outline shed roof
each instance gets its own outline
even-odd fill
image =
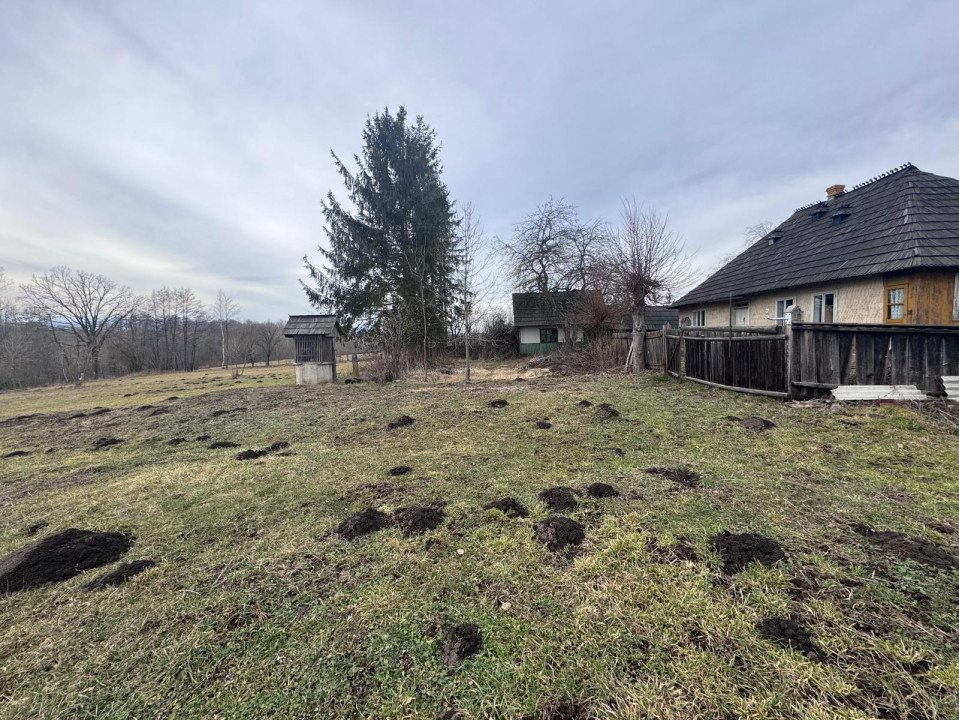
[[[791,287],[920,268],[959,268],[959,180],[922,171],[909,163],[830,199],[797,209],[788,219],[677,301],[673,306],[685,306]]]
[[[662,329],[663,326],[668,323],[673,327],[678,327],[679,321],[679,313],[678,309],[662,306],[647,306],[645,309],[644,320],[644,324],[647,330],[656,331]],[[611,325],[613,330],[626,331],[632,332],[632,314],[625,314]]]
[[[512,297],[514,325],[518,327],[523,326],[560,325],[568,314],[577,310],[576,304],[583,295],[583,291],[559,291],[548,293],[531,292],[523,293],[513,293]]]
[[[338,337],[343,333],[337,321],[337,315],[291,315],[284,328],[283,334],[287,337],[302,335],[324,335]]]

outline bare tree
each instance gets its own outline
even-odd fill
[[[47,325],[55,338],[64,331],[74,338],[78,347],[84,347],[89,355],[93,377],[100,377],[100,352],[106,340],[114,330],[136,310],[139,300],[128,287],[118,285],[102,275],[72,270],[65,267],[57,267],[42,275],[34,275],[30,283],[20,286],[30,313]]]
[[[461,216],[459,229],[460,237],[460,256],[456,279],[461,297],[464,327],[466,369],[465,378],[466,382],[471,382],[471,343],[474,321],[477,316],[477,309],[487,300],[492,285],[489,273],[490,258],[486,253],[488,242],[481,220],[471,203],[466,203]]]
[[[283,328],[284,326],[282,322],[265,322],[257,325],[255,330],[256,344],[263,352],[266,366],[270,366],[271,360],[283,339]]]
[[[500,241],[500,249],[504,255],[510,278],[517,290],[546,293],[569,288],[560,286],[568,271],[567,265],[571,246],[575,240],[579,223],[575,208],[564,200],[551,197],[514,226],[513,236],[507,241]]]
[[[762,221],[744,229],[743,234],[744,243],[747,247],[769,234],[773,228],[772,222]]]
[[[220,289],[217,294],[213,310],[215,318],[219,325],[221,338],[221,367],[225,369],[231,360],[228,356],[229,324],[235,317],[239,311],[239,307],[230,295]]]
[[[668,225],[668,218],[653,209],[641,209],[634,200],[624,200],[621,209],[621,227],[610,243],[606,254],[605,271],[609,278],[612,297],[630,312],[632,319],[632,363],[635,372],[641,370],[645,348],[641,347],[647,302],[670,302],[673,293],[689,282],[694,276],[684,242]]]

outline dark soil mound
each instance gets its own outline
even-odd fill
[[[696,562],[699,558],[695,550],[689,543],[688,539],[684,537],[677,537],[675,546],[669,548],[659,545],[655,538],[649,538],[645,544],[653,560],[658,563],[670,563],[680,561],[691,561]]]
[[[615,407],[608,403],[601,403],[597,408],[596,414],[599,419],[604,420],[617,418],[621,416],[621,414]]]
[[[552,511],[557,512],[571,510],[576,508],[578,504],[574,492],[571,488],[561,486],[547,489],[539,493],[539,497]]]
[[[625,451],[621,448],[617,447],[609,448],[609,452],[616,456],[621,457],[625,456]]]
[[[433,530],[440,525],[446,517],[442,509],[434,507],[408,507],[397,510],[394,514],[394,521],[407,536]]]
[[[371,507],[355,514],[341,522],[335,531],[346,540],[353,540],[363,536],[391,526],[392,522],[388,515]]]
[[[738,416],[734,415],[728,415],[723,418],[727,421],[732,422],[741,422],[742,418]]]
[[[241,461],[257,459],[268,454],[268,450],[259,450],[247,449],[236,454],[235,459]]]
[[[387,424],[387,428],[390,429],[398,429],[396,428],[412,425],[415,421],[413,418],[407,415],[400,415],[399,417]]]
[[[737,573],[746,567],[750,562],[757,561],[766,567],[770,567],[780,560],[784,559],[785,555],[779,543],[771,539],[755,533],[732,534],[727,531],[710,538],[710,547],[721,556],[724,562],[723,571],[728,574]]]
[[[587,408],[592,407],[593,403],[587,400],[582,400],[577,403],[577,405],[582,408]]]
[[[209,449],[222,449],[235,448],[240,446],[238,444],[230,441],[215,441],[208,446]]]
[[[482,637],[478,626],[472,623],[466,623],[452,627],[446,632],[443,645],[443,656],[444,662],[448,668],[453,668],[467,658],[480,652],[483,646]]]
[[[223,409],[222,409],[221,410],[217,410],[211,413],[211,417],[214,418],[222,416],[227,414],[231,411]]]
[[[3,456],[5,458],[11,458],[22,457],[30,455],[30,451],[20,450],[15,450],[17,451],[12,451],[8,453]]]
[[[756,416],[751,416],[741,421],[741,424],[744,429],[757,432],[762,432],[776,427],[775,423],[769,420]]]
[[[278,452],[282,450],[286,449],[290,447],[290,443],[286,441],[277,441],[274,442],[266,448],[267,452]]]
[[[208,434],[203,434],[196,436],[194,439],[195,442],[200,442],[204,441],[209,440],[211,436]]]
[[[121,585],[125,583],[134,576],[156,565],[155,561],[147,559],[145,560],[138,560],[122,564],[113,570],[96,578],[83,586],[83,589],[89,591],[95,591],[104,589],[108,587]]]
[[[358,384],[363,382],[361,378],[357,378],[349,377],[344,380],[344,384],[347,385]]]
[[[758,632],[764,637],[782,646],[794,649],[804,654],[811,659],[823,659],[824,653],[812,640],[811,635],[808,630],[795,621],[781,617],[774,617],[763,620],[756,625]]]
[[[535,424],[538,429],[547,430],[552,427],[551,423],[545,420],[537,420]]]
[[[494,509],[498,510],[509,517],[520,518],[528,517],[529,513],[527,508],[515,498],[511,497],[504,497],[484,505],[485,510]]]
[[[388,471],[390,476],[401,476],[409,473],[413,470],[410,466],[403,465],[399,465],[392,468]]]
[[[616,497],[620,495],[619,491],[613,486],[609,484],[600,482],[594,482],[587,486],[586,490],[586,494],[595,498],[603,498]]]
[[[572,545],[579,545],[586,538],[583,526],[571,519],[561,516],[551,516],[534,524],[534,537],[547,546],[550,551],[558,551],[563,550]]]
[[[124,441],[117,438],[105,437],[96,440],[93,445],[93,451],[98,451],[121,443]]]
[[[70,528],[46,537],[9,554],[0,560],[0,591],[7,594],[48,584],[64,581],[86,570],[109,564],[119,559],[130,547],[133,538],[121,533],[111,532],[100,532]]]
[[[488,406],[494,408],[502,408],[508,406],[509,402],[504,399],[496,399],[488,402]]]
[[[25,533],[26,535],[31,536],[36,535],[39,531],[48,527],[49,523],[46,521],[40,521],[33,524],[26,528]]]
[[[86,414],[89,417],[94,417],[98,416],[112,412],[111,408],[98,407]]]
[[[140,411],[153,409],[155,406],[151,404],[145,404],[135,408]]]
[[[699,486],[700,482],[700,476],[696,473],[688,469],[677,468],[677,469],[651,467],[644,471],[651,474],[659,475],[688,488],[695,488]]]
[[[877,531],[867,526],[861,525],[855,525],[853,530],[867,539],[870,543],[899,558],[910,560],[941,570],[954,570],[959,569],[959,560],[946,549],[928,540],[913,537],[894,531]]]
[[[161,415],[169,413],[170,409],[167,407],[160,407],[155,409],[148,413],[148,417],[152,417]]]
[[[166,443],[170,446],[177,446],[186,442],[187,442],[186,438],[181,437],[177,437],[170,440]]]

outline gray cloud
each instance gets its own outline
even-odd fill
[[[953,42],[959,7],[949,2],[804,3],[788,8],[779,3],[444,3],[21,2],[0,6],[0,264],[18,280],[58,263],[97,270],[144,291],[162,285],[191,285],[209,300],[220,286],[237,296],[249,317],[274,317],[308,309],[297,283],[301,257],[323,240],[319,198],[338,184],[328,154],[331,147],[344,157],[357,151],[366,114],[402,103],[436,127],[444,146],[445,176],[456,199],[474,202],[491,234],[508,235],[512,224],[549,194],[567,196],[585,215],[615,218],[621,197],[630,196],[666,211],[706,269],[741,244],[742,229],[761,220],[778,221],[835,182],[855,183],[908,160],[931,172],[959,176],[959,44]]]

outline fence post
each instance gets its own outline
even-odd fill
[[[667,335],[670,329],[670,325],[667,321],[662,328],[662,352],[664,376],[668,377],[669,369],[668,339]]]
[[[800,306],[793,306],[792,311],[787,313],[784,323],[786,364],[786,386],[785,391],[790,400],[794,399],[793,381],[794,373],[799,372],[798,363],[798,358],[795,352],[795,337],[793,329],[793,322],[801,322],[802,318],[802,312]]]
[[[686,345],[684,335],[684,328],[680,325],[679,332],[679,336],[678,340],[679,344],[678,354],[679,360],[678,370],[677,374],[680,381],[684,380],[685,374],[685,365]]]

